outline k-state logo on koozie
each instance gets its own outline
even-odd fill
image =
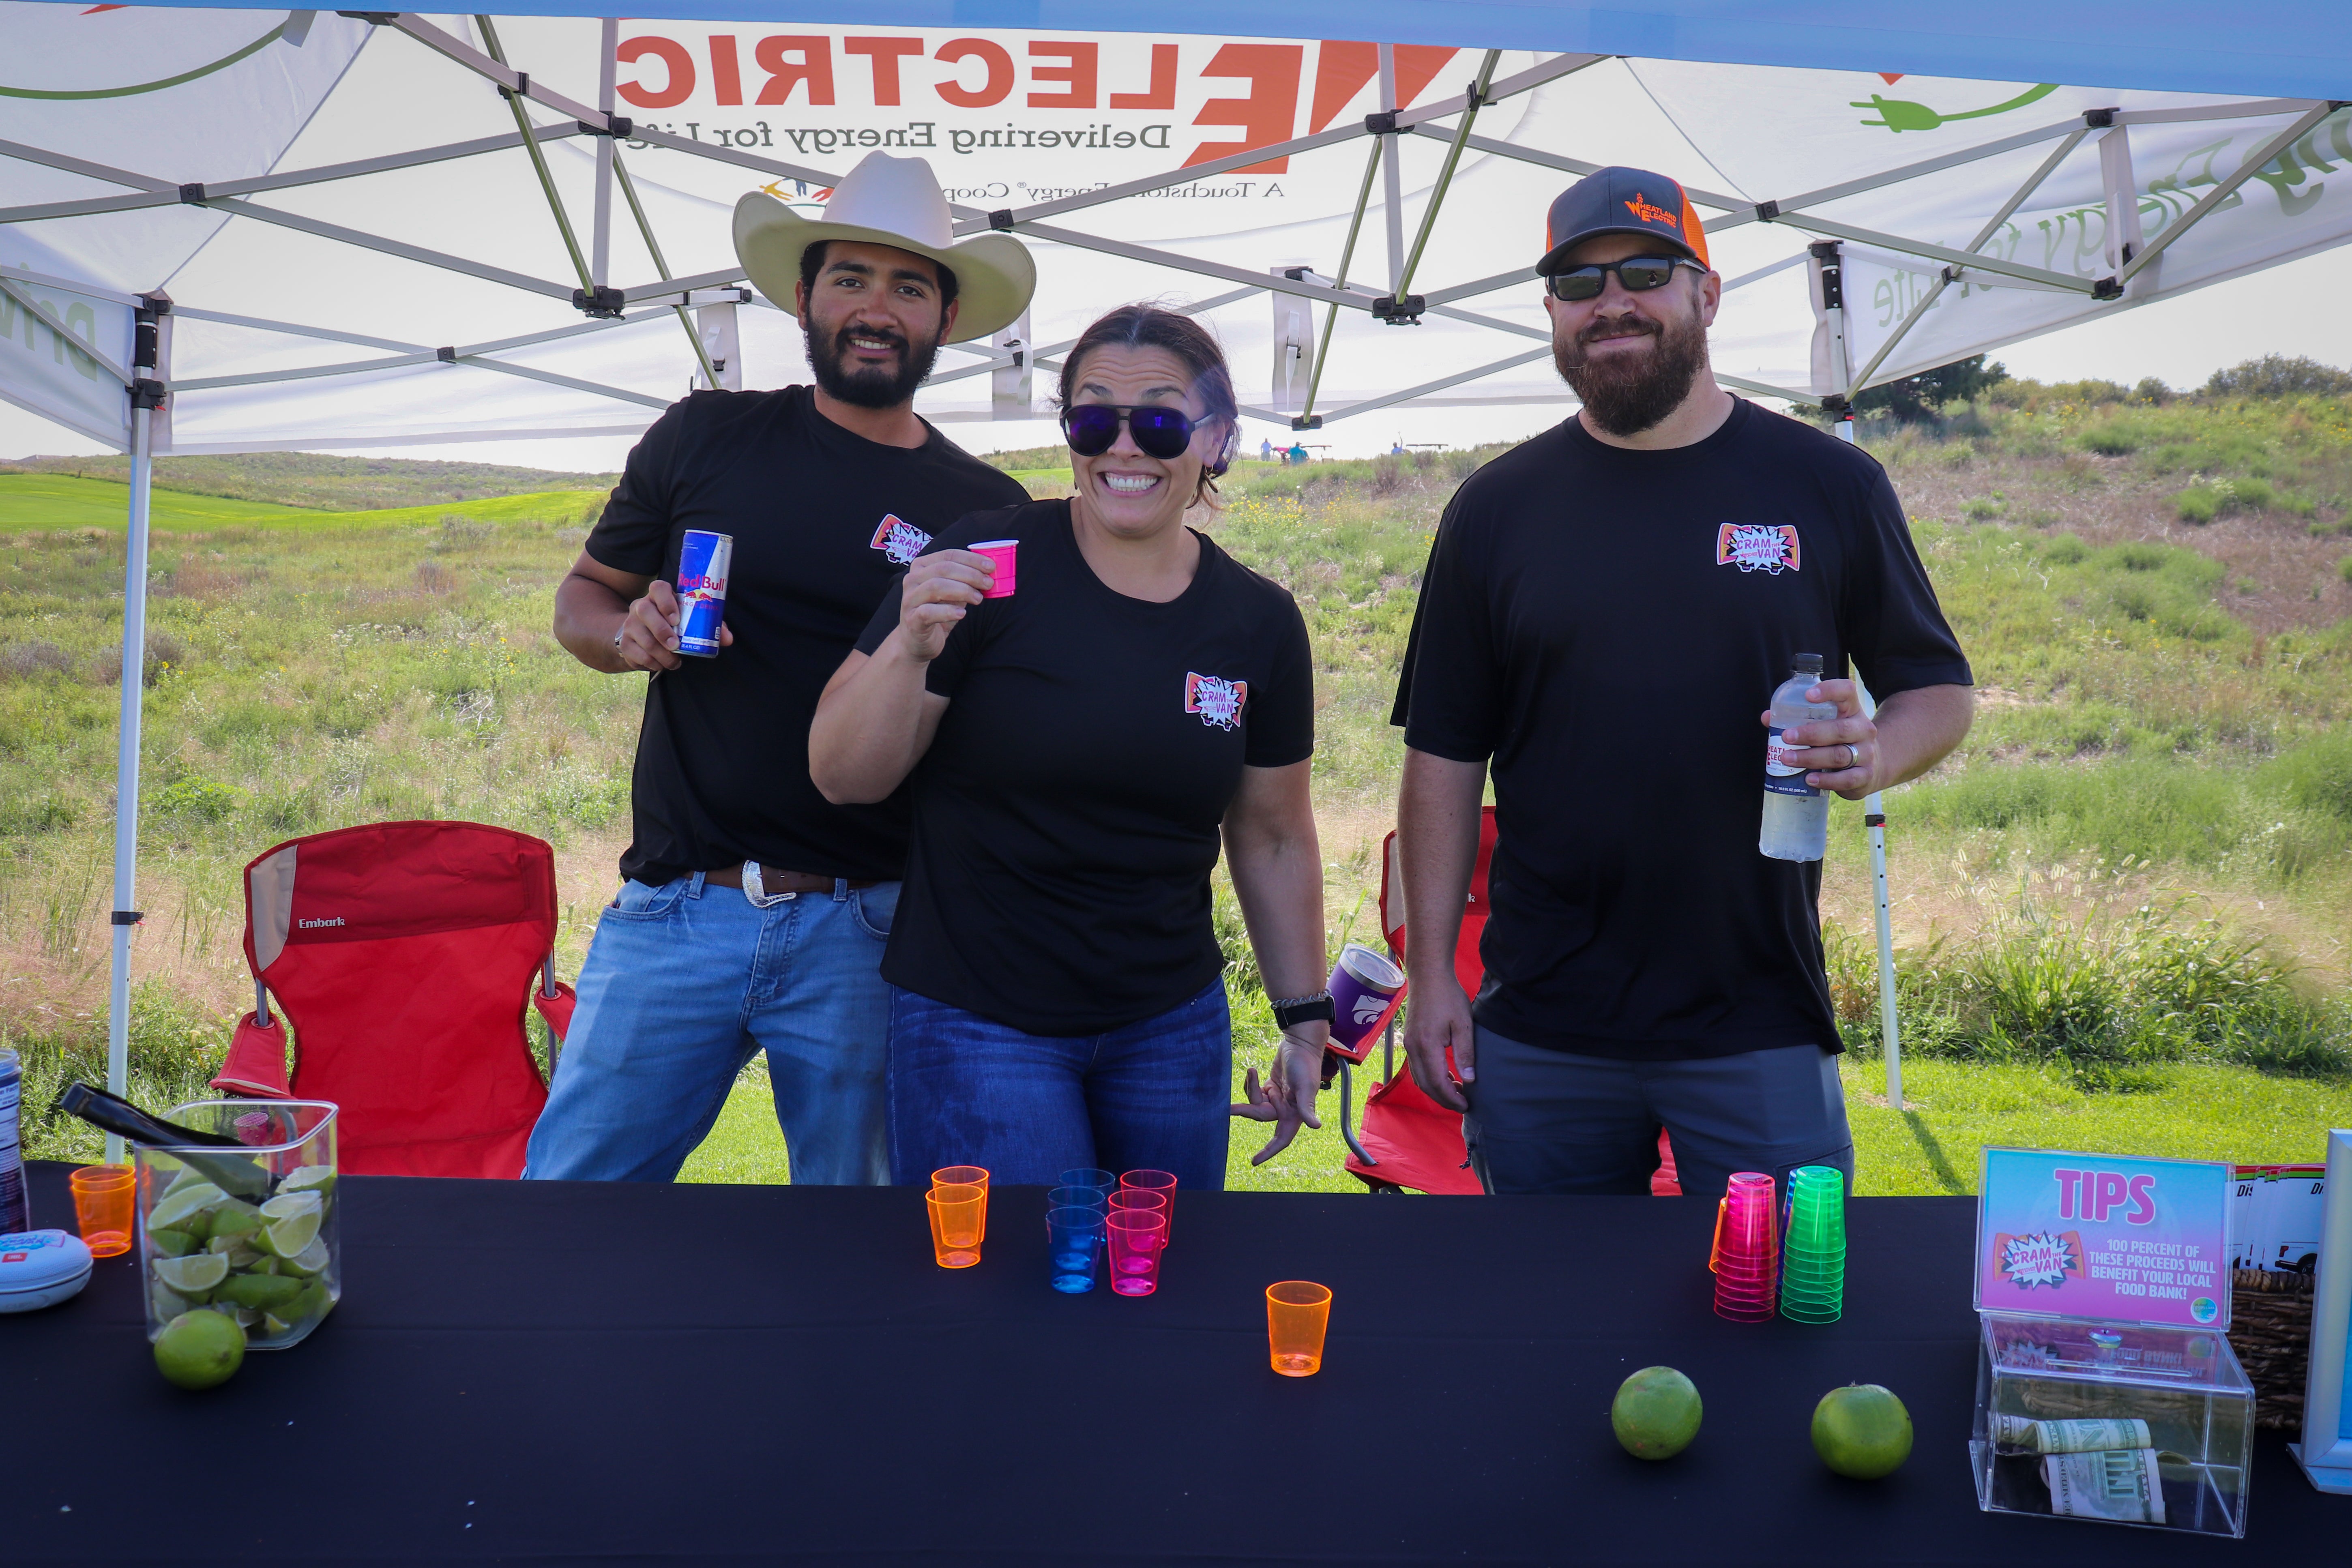
[[[1247,698],[1248,683],[1188,672],[1185,680],[1184,711],[1200,715],[1206,726],[1228,730],[1237,728]]]
[[[1801,569],[1801,549],[1798,530],[1792,525],[1740,524],[1725,521],[1719,528],[1716,561],[1718,565],[1736,564],[1743,574],[1761,571],[1777,575],[1784,570],[1793,572]]]
[[[932,535],[891,514],[886,514],[879,523],[870,542],[870,547],[883,552],[890,562],[902,565],[909,563],[931,542]]]

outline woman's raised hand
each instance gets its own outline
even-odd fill
[[[950,549],[920,556],[911,563],[901,591],[901,630],[909,658],[928,663],[943,650],[948,635],[971,606],[979,604],[993,583],[993,564],[985,557],[968,551]]]

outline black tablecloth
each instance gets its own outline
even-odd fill
[[[1847,1315],[1838,1325],[1732,1324],[1711,1313],[1707,1201],[1634,1198],[1432,1199],[1344,1194],[1181,1194],[1163,1287],[1150,1299],[1057,1295],[1046,1286],[1040,1191],[994,1193],[984,1263],[952,1273],[932,1264],[921,1194],[914,1190],[345,1180],[343,1306],[302,1346],[253,1356],[226,1386],[195,1394],[165,1384],[151,1364],[131,1261],[109,1259],[77,1300],[0,1322],[0,1562],[393,1563],[451,1558],[616,1565],[729,1559],[870,1565],[1276,1563],[1705,1564],[2322,1563],[2343,1560],[2352,1502],[2315,1493],[2272,1436],[2261,1441],[2245,1542],[1978,1511],[1967,1462],[1976,1331],[1967,1277],[1973,1209],[1968,1199],[1877,1199],[1853,1203]],[[1883,1382],[1905,1398],[1918,1433],[1913,1459],[1888,1480],[1857,1484],[1827,1472],[1807,1438],[1819,1394],[1847,1381]],[[1700,1437],[1675,1461],[1649,1465],[1616,1447],[1606,1408],[1628,1372],[1662,1362],[1691,1375],[1706,1403]],[[1325,1370],[1302,1381],[1266,1367],[1263,1286],[1290,1277],[1324,1281],[1336,1292]],[[36,1223],[69,1215],[62,1165],[36,1167]]]

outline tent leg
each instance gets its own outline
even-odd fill
[[[1892,949],[1891,908],[1886,865],[1883,795],[1873,791],[1864,801],[1874,878],[1874,912],[1882,1034],[1886,1067],[1886,1099],[1897,1112],[1906,1109],[1902,1085],[1899,1022],[1895,974]],[[1860,690],[1865,714],[1874,718],[1876,705],[1864,687]]]
[[[1351,1065],[1344,1058],[1340,1059],[1341,1099],[1340,1129],[1345,1142],[1355,1157],[1367,1166],[1377,1166],[1378,1161],[1360,1145],[1354,1129],[1351,1103],[1352,1077]]]
[[[1391,295],[1400,293],[1404,262],[1402,201],[1402,175],[1393,132],[1381,137],[1384,151],[1383,202],[1388,257],[1388,273]],[[1379,100],[1382,112],[1393,113],[1399,109],[1392,45],[1384,44],[1378,46]]]
[[[152,410],[135,406],[131,412],[131,466],[125,569],[115,835],[107,1085],[116,1094],[127,1093],[131,939],[138,916],[134,909],[149,539]],[[103,1156],[109,1164],[121,1163],[123,1140],[110,1133]]]

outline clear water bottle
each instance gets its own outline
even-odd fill
[[[1823,659],[1820,654],[1798,653],[1792,660],[1792,675],[1773,692],[1766,763],[1759,849],[1767,857],[1793,861],[1819,861],[1825,854],[1830,796],[1805,783],[1806,769],[1784,763],[1781,737],[1785,730],[1837,716],[1835,704],[1809,702],[1804,694],[1822,679]]]
[[[0,1046],[0,1235],[19,1233],[32,1229],[21,1156],[20,1131],[21,1067],[16,1050]]]

